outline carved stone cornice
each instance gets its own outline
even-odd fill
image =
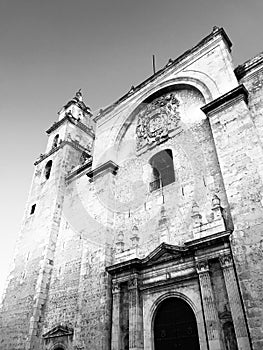
[[[115,175],[117,174],[117,171],[119,167],[117,164],[110,160],[100,165],[96,168],[92,170],[91,170],[86,174],[90,179],[91,182],[94,178],[95,177],[101,174],[106,172],[110,172]]]
[[[51,149],[50,151],[45,154],[40,155],[40,156],[34,163],[34,165],[36,165],[40,163],[45,159],[62,148],[66,145],[70,145],[71,146],[75,149],[81,152],[83,152],[88,156],[86,157],[91,157],[91,151],[82,146],[77,142],[72,140],[64,140],[56,147]]]
[[[228,254],[223,254],[219,256],[219,260],[222,268],[226,268],[234,266],[233,265],[233,261],[232,257],[230,253],[226,253]]]
[[[260,68],[261,65],[262,67],[263,61],[263,53],[260,53],[260,54],[252,58],[240,65],[235,68],[234,72],[238,80],[242,79],[242,78],[256,68]]]
[[[248,92],[244,85],[242,84],[228,92],[202,107],[201,108],[201,109],[208,117],[212,115],[223,108],[227,106],[225,105],[233,104],[236,100],[241,99],[245,101],[247,104],[248,100]]]
[[[56,122],[45,132],[48,134],[49,134],[61,126],[64,122],[68,121],[73,124],[79,128],[83,131],[90,135],[93,139],[95,138],[95,134],[93,129],[92,128],[87,126],[80,121],[69,115],[67,115],[57,122]]]
[[[76,168],[72,169],[72,172],[71,170],[66,178],[66,181],[70,181],[71,180],[85,171],[90,170],[90,169],[92,165],[92,157],[90,157],[88,161],[81,165]]]

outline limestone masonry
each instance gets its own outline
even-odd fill
[[[94,116],[83,100],[81,91],[60,110],[57,121],[47,130],[48,139],[46,151],[35,161],[35,170],[20,235],[18,239],[14,263],[0,309],[0,350],[7,350],[204,350],[263,350],[263,254],[263,53],[234,69],[231,54],[231,42],[223,29],[214,27],[213,31],[199,43],[175,60],[169,60],[167,65],[111,105]]]

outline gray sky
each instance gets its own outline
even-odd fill
[[[70,0],[0,0],[0,42],[1,46],[0,105],[2,155],[1,168],[1,199],[0,274],[0,295],[6,275],[8,264],[11,260],[15,240],[20,226],[33,172],[33,162],[45,149],[47,139],[44,131],[57,119],[57,111],[82,87],[85,101],[94,110],[113,102],[128,91],[132,85],[136,85],[152,74],[151,56],[155,52],[158,69],[165,65],[170,57],[175,58],[194,45],[211,32],[214,25],[223,26],[233,43],[233,58],[236,66],[263,50],[262,35],[263,0],[161,0]]]

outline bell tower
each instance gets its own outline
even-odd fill
[[[81,164],[92,162],[92,157],[95,125],[90,108],[84,104],[80,89],[76,94],[58,113],[58,120],[47,131],[48,139],[46,151],[36,161],[34,174],[22,225],[21,232],[17,242],[13,269],[9,277],[8,285],[4,296],[0,318],[0,347],[4,349],[22,349],[26,343],[26,349],[30,350],[38,348],[41,323],[50,285],[50,279],[52,272],[57,239],[62,212],[66,183],[65,179],[71,169]]]

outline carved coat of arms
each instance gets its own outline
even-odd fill
[[[180,118],[178,110],[179,104],[178,100],[173,93],[169,94],[161,97],[151,102],[141,109],[138,115],[138,120],[136,130],[137,147],[137,151],[139,151],[146,147],[150,147],[154,145],[160,143],[169,137],[169,133],[176,129],[178,125]]]

